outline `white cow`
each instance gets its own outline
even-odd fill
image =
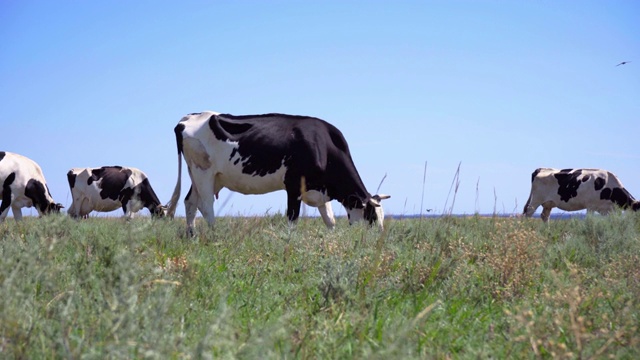
[[[92,211],[107,212],[122,208],[126,217],[130,218],[144,207],[148,208],[152,216],[165,216],[167,207],[162,206],[152,187],[145,173],[138,169],[130,167],[114,166],[104,166],[99,168],[72,168],[67,174],[68,180],[72,195],[73,201],[67,213],[73,217],[84,217]]]
[[[386,195],[371,195],[366,189],[352,160],[346,140],[337,128],[318,118],[280,114],[249,115],[237,116],[212,112],[203,112],[184,116],[175,128],[178,151],[178,179],[168,212],[170,216],[174,214],[180,193],[182,154],[187,164],[192,185],[185,199],[188,231],[194,228],[196,211],[200,210],[209,224],[214,222],[213,201],[222,187],[245,194],[262,194],[280,190],[287,191],[287,216],[292,223],[298,218],[301,202],[317,207],[327,227],[333,228],[335,222],[329,201],[336,199],[346,208],[350,223],[359,220],[375,223],[382,229],[384,216],[380,201],[390,197]]]
[[[6,218],[10,207],[11,207],[15,221],[22,220],[22,215],[21,208],[26,207],[35,207],[40,216],[53,212],[58,212],[63,207],[60,203],[55,203],[50,193],[40,166],[32,160],[24,156],[13,153],[0,151],[0,194],[2,201],[0,205],[0,223]]]
[[[550,168],[538,168],[532,174],[531,192],[523,211],[525,216],[531,217],[539,206],[543,206],[541,217],[545,223],[548,219],[552,208],[556,207],[566,211],[574,211],[581,210],[594,211],[604,214],[609,213],[615,206],[636,211],[640,209],[640,204],[624,187],[618,178],[609,171],[597,169],[565,169],[561,170]]]

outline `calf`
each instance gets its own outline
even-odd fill
[[[524,215],[531,217],[537,208],[542,204],[543,208],[541,216],[544,222],[548,221],[551,210],[555,207],[567,211],[573,211],[587,209],[587,211],[596,211],[602,214],[608,214],[615,206],[636,211],[640,208],[640,204],[623,186],[619,179],[610,171],[595,169],[566,169],[560,170],[549,168],[538,168],[532,174],[532,181],[531,192],[523,211]]]
[[[55,203],[50,193],[40,166],[32,160],[28,158],[18,154],[7,152],[0,152],[0,196],[2,200],[0,204],[0,223],[6,218],[10,207],[11,207],[15,221],[22,220],[22,215],[21,208],[26,207],[35,207],[40,216],[53,212],[59,212],[63,207],[60,203]]]
[[[74,218],[84,217],[92,211],[107,212],[122,208],[126,217],[130,218],[145,206],[153,216],[164,216],[166,212],[166,207],[162,205],[151,186],[147,177],[141,170],[135,168],[118,166],[104,166],[99,168],[73,168],[67,173],[67,177],[71,191],[73,201],[67,213]]]
[[[377,222],[382,230],[384,215],[379,201],[390,197],[386,195],[371,195],[366,189],[354,165],[346,140],[338,129],[323,120],[311,117],[275,114],[237,116],[212,112],[203,112],[188,115],[182,118],[174,130],[178,149],[178,179],[167,214],[174,215],[179,197],[183,154],[187,164],[192,185],[185,199],[187,225],[190,233],[194,227],[196,211],[200,210],[209,224],[214,222],[213,201],[222,187],[245,194],[262,194],[280,190],[287,191],[287,215],[290,221],[295,221],[299,216],[301,201],[318,208],[327,227],[332,228],[335,222],[329,201],[336,199],[346,208],[350,223],[359,220],[367,220],[370,224]]]

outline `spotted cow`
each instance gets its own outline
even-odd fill
[[[9,152],[0,151],[0,196],[2,200],[0,204],[0,223],[6,218],[10,207],[12,209],[13,217],[17,221],[22,219],[21,207],[35,207],[40,216],[53,212],[58,213],[63,206],[59,203],[55,203],[50,193],[40,166],[32,160],[24,156]]]
[[[293,222],[299,217],[301,202],[318,208],[327,227],[334,228],[335,222],[330,202],[334,198],[346,208],[350,223],[359,220],[367,220],[370,224],[377,222],[382,230],[384,215],[380,202],[389,195],[372,195],[366,190],[353,162],[346,140],[336,127],[318,118],[279,114],[250,115],[238,116],[207,111],[188,115],[182,118],[174,130],[176,137],[178,156],[178,179],[168,210],[170,216],[174,215],[180,193],[182,164],[181,158],[183,154],[193,183],[185,199],[188,232],[194,229],[196,210],[200,211],[211,226],[214,222],[213,201],[222,187],[244,194],[262,194],[280,190],[287,191],[287,218]]]
[[[603,214],[610,212],[615,206],[636,211],[640,208],[640,204],[623,186],[619,179],[610,171],[595,169],[565,169],[561,170],[549,168],[538,168],[532,174],[532,184],[530,196],[522,212],[528,217],[532,216],[536,209],[541,205],[543,206],[541,217],[545,223],[548,219],[551,211],[554,207],[567,211],[573,211],[585,209]]]
[[[73,201],[68,211],[69,215],[73,217],[85,217],[92,211],[107,212],[122,208],[127,218],[131,218],[137,212],[143,208],[147,208],[153,216],[164,216],[167,208],[161,204],[144,172],[136,168],[119,166],[104,166],[97,168],[74,168],[68,171],[67,176],[72,195]]]

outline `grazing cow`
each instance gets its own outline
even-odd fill
[[[213,201],[222,187],[245,194],[262,194],[285,189],[287,193],[287,216],[292,223],[299,217],[301,201],[318,208],[327,227],[333,228],[335,224],[330,201],[336,199],[346,208],[350,223],[359,220],[366,220],[371,224],[376,221],[382,230],[384,215],[380,202],[389,195],[372,195],[366,190],[352,160],[346,140],[338,129],[325,121],[311,117],[276,114],[236,116],[211,112],[202,112],[184,116],[175,128],[178,154],[178,179],[169,207],[168,214],[173,217],[180,194],[182,161],[181,154],[183,154],[193,183],[185,199],[188,232],[192,233],[195,223],[196,210],[200,210],[210,225],[214,223]]]
[[[67,213],[74,218],[84,217],[92,211],[107,212],[122,208],[126,217],[130,218],[145,206],[153,216],[165,216],[167,207],[162,206],[145,173],[136,168],[117,166],[104,166],[99,168],[73,168],[67,173],[67,177],[71,191],[73,201]]]
[[[21,208],[26,207],[35,207],[40,216],[53,212],[59,212],[63,207],[60,203],[55,203],[50,193],[40,166],[32,160],[28,158],[18,154],[8,152],[0,151],[0,196],[2,200],[0,204],[0,223],[6,218],[10,206],[12,210],[15,221],[22,220],[22,215]]]
[[[548,168],[538,168],[532,174],[532,184],[530,196],[522,212],[528,217],[532,216],[536,209],[542,204],[543,208],[541,216],[543,221],[547,221],[552,208],[557,207],[566,211],[573,211],[587,209],[587,211],[596,211],[602,214],[607,214],[616,206],[636,211],[640,208],[640,204],[623,186],[619,179],[610,171],[595,169],[566,169],[560,170]]]

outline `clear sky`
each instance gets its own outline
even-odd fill
[[[72,167],[119,165],[136,167],[145,171],[163,204],[168,201],[177,178],[177,157],[173,128],[184,114],[208,110],[239,115],[275,112],[320,117],[340,128],[348,141],[356,167],[371,194],[386,174],[380,192],[393,196],[384,202],[386,214],[419,214],[421,202],[435,214],[450,210],[453,194],[446,200],[459,162],[459,183],[453,214],[520,212],[529,195],[531,171],[539,167],[587,167],[607,169],[617,174],[630,192],[640,199],[640,1],[621,1],[90,1],[0,0],[0,150],[21,153],[41,164],[54,199],[68,207],[72,203],[65,173]],[[286,193],[246,196],[223,190],[215,207],[218,214],[244,215],[286,212]],[[177,214],[185,215],[182,200],[191,181],[183,171],[183,190]],[[336,214],[345,215],[344,209],[334,202]],[[422,197],[425,161],[426,180]]]

